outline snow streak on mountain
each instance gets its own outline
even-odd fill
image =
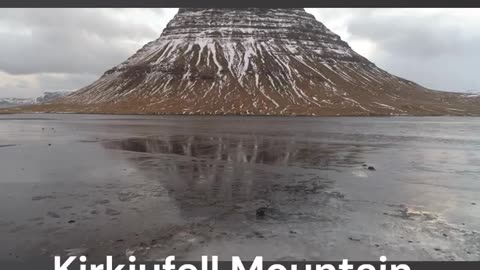
[[[428,90],[414,83],[387,73],[351,49],[347,43],[302,9],[250,9],[181,9],[158,39],[147,44],[129,59],[106,72],[99,80],[67,97],[57,104],[56,110],[70,110],[88,112],[113,113],[218,114],[303,115],[391,115],[414,114],[420,115],[480,113],[479,99],[465,98],[465,95]]]

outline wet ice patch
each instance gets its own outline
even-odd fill
[[[402,218],[405,219],[419,221],[434,221],[439,219],[438,215],[434,213],[426,211],[423,211],[419,209],[415,209],[412,207],[405,206],[401,205],[400,208],[395,211],[395,213],[385,213],[385,215]]]
[[[51,195],[47,195],[41,196],[41,195],[39,196],[34,196],[32,197],[32,201],[38,201],[48,199],[56,199],[56,196]]]
[[[125,254],[125,255],[127,258],[134,255],[136,251],[136,249],[132,249],[134,248],[130,249],[126,249]]]
[[[67,256],[83,256],[87,254],[87,249],[85,248],[74,248],[70,249],[66,249],[65,252]]]
[[[418,210],[410,208],[406,208],[406,210],[402,212],[404,214],[406,218],[416,220],[429,221],[436,220],[438,219],[438,215],[434,213],[431,212]]]
[[[0,145],[0,148],[3,148],[17,146],[14,144],[10,144],[6,145]]]
[[[352,171],[352,174],[357,177],[362,178],[367,178],[368,176],[366,172],[358,170],[354,170],[356,171]]]

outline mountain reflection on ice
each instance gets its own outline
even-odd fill
[[[243,163],[288,166],[313,167],[317,169],[326,169],[329,165],[338,166],[348,166],[362,164],[358,159],[358,154],[366,147],[363,145],[341,144],[323,144],[316,142],[300,141],[290,138],[283,139],[268,137],[251,136],[239,138],[228,136],[223,137],[219,136],[210,136],[178,135],[174,136],[137,138],[131,138],[106,142],[105,147],[112,149],[118,149],[135,152],[158,154],[171,154],[208,160],[213,161],[227,161],[237,163]],[[342,155],[344,150],[348,150],[348,155]]]
[[[224,207],[244,207],[239,204],[248,204],[249,217],[255,217],[255,207],[268,207],[277,208],[283,204],[300,203],[310,199],[307,195],[316,194],[316,200],[327,200],[333,195],[324,191],[332,187],[332,182],[329,178],[329,171],[333,171],[341,167],[361,164],[359,157],[364,146],[338,145],[324,145],[291,139],[251,136],[236,137],[232,136],[215,136],[177,135],[175,136],[152,136],[143,138],[139,137],[108,141],[104,143],[105,148],[137,153],[128,158],[146,173],[155,175],[182,207],[189,210],[209,207],[208,212],[219,212],[232,211]],[[214,206],[222,209],[213,209]],[[291,208],[282,206],[282,209]],[[333,192],[334,196],[340,195]]]

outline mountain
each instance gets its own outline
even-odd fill
[[[106,72],[94,83],[50,105],[31,108],[40,111],[69,111],[103,113],[213,114],[302,115],[462,115],[480,114],[480,101],[460,94],[429,90],[415,83],[390,74],[357,53],[344,41],[303,9],[218,9],[210,8],[198,9],[182,8],[169,23],[159,38],[147,44],[124,62]]]
[[[44,95],[40,97],[36,98],[36,102],[40,103],[44,103],[51,102],[55,100],[66,96],[72,93],[69,91],[55,91],[53,92],[44,92]]]

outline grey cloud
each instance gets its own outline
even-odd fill
[[[97,79],[97,75],[87,74],[58,74],[44,73],[28,75],[11,75],[3,73],[0,73],[0,97],[36,97],[41,95],[47,91],[65,91],[63,90],[71,91],[76,90],[81,86],[88,85]]]
[[[153,39],[159,35],[161,29],[155,29],[146,23],[142,24],[132,20],[128,16],[123,10],[111,9],[0,9],[0,25],[4,26],[0,34],[1,49],[0,54],[0,70],[14,74],[30,74],[42,72],[71,73],[93,73],[97,74],[119,63],[125,59],[135,50],[140,48],[143,42]]]
[[[348,34],[347,41],[368,40],[375,45],[375,51],[369,58],[379,66],[395,74],[419,83],[431,88],[442,90],[459,91],[471,89],[480,89],[480,83],[475,66],[480,62],[480,55],[477,50],[480,45],[480,32],[477,31],[480,18],[473,21],[451,13],[451,10],[440,10],[433,12],[426,10],[397,9],[393,11],[386,9],[362,9],[358,10],[342,9],[318,9],[313,11],[319,20],[324,19],[327,26],[329,22],[335,23],[336,18],[342,18],[344,26]],[[477,12],[480,16],[480,10],[469,12]]]
[[[44,91],[67,90],[76,90],[92,82],[108,69],[122,62],[147,42],[158,37],[165,25],[174,14],[177,9],[125,9],[115,8],[113,9],[0,9],[0,97],[16,96],[21,97],[31,97],[40,95]]]
[[[406,55],[410,57],[435,57],[443,54],[450,55],[457,53],[460,48],[469,45],[469,40],[462,40],[461,30],[458,25],[451,25],[447,23],[443,23],[443,19],[440,14],[416,18],[408,16],[408,12],[401,16],[380,16],[376,13],[369,16],[356,17],[349,25],[349,30],[352,34],[354,38],[367,38],[374,41],[390,52],[397,54]]]
[[[38,38],[12,33],[3,35],[4,41],[2,42],[0,54],[0,67],[3,71],[14,74],[29,74],[43,72],[88,73],[97,73],[104,69],[117,63],[128,55],[131,50],[121,46],[110,43],[104,40],[92,39],[81,35],[73,36],[64,36],[53,33],[47,33]]]
[[[40,88],[46,91],[76,90],[79,85],[86,85],[91,83],[95,80],[98,79],[96,75],[82,74],[40,74],[38,79]]]
[[[38,32],[54,32],[60,34],[85,34],[92,35],[106,39],[119,38],[121,39],[130,38],[134,39],[154,35],[158,32],[147,25],[138,23],[129,19],[124,10],[118,9],[0,9],[0,23],[4,23],[13,27],[29,29],[33,33]]]

